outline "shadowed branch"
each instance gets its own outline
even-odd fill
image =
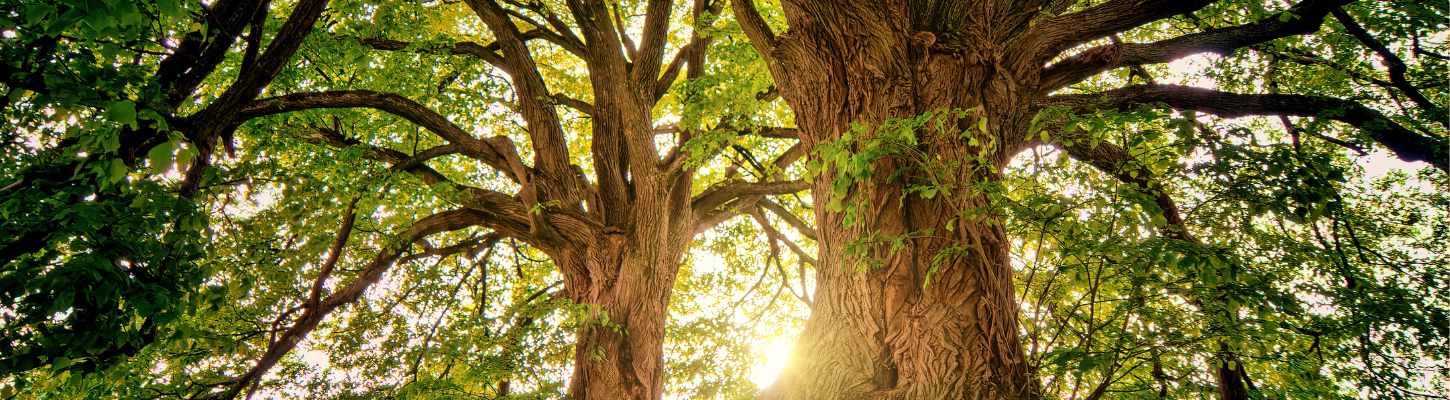
[[[1038,107],[1063,107],[1076,113],[1100,109],[1128,110],[1144,105],[1162,105],[1176,109],[1191,110],[1213,114],[1226,118],[1260,115],[1265,116],[1315,116],[1344,122],[1363,130],[1374,140],[1395,153],[1398,158],[1408,162],[1425,161],[1443,171],[1450,170],[1450,153],[1447,149],[1447,138],[1423,136],[1400,126],[1381,113],[1353,101],[1334,98],[1287,94],[1242,94],[1176,85],[1140,85],[1090,94],[1053,96],[1040,103]]]

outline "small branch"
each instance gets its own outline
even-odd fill
[[[638,47],[627,33],[628,26],[620,19],[618,3],[613,3],[611,9],[611,15],[615,26],[615,30],[629,60],[636,60],[638,57]]]
[[[319,271],[304,307],[309,308],[315,308],[320,302],[322,289],[338,261],[350,236],[356,217],[355,206],[362,197],[358,196],[354,198],[343,212],[344,217],[337,231],[336,238],[331,246],[327,257]]]
[[[1450,56],[1448,56],[1433,52],[1424,50],[1420,43],[1418,35],[1412,35],[1412,45],[1414,54],[1422,56],[1425,56],[1442,60],[1450,60]]]
[[[239,72],[240,76],[250,75],[260,51],[261,43],[261,38],[264,32],[264,25],[270,9],[270,0],[264,0],[255,12],[251,21],[242,63]]]
[[[418,52],[445,51],[450,54],[459,55],[467,55],[475,57],[503,70],[510,71],[502,56],[495,53],[500,48],[496,42],[485,45],[470,41],[454,42],[451,46],[436,46],[414,49]],[[393,51],[405,50],[414,44],[410,42],[379,38],[351,37],[360,43],[376,50]],[[347,39],[350,37],[336,37],[340,39]]]
[[[1167,225],[1159,228],[1160,233],[1167,237],[1197,244],[1203,243],[1190,233],[1177,205],[1165,187],[1155,177],[1153,171],[1142,165],[1130,153],[1113,143],[1101,141],[1094,146],[1089,144],[1086,138],[1075,138],[1076,143],[1072,146],[1060,146],[1074,159],[1085,162],[1124,183],[1131,185],[1137,190],[1152,197],[1161,210]]]
[[[813,240],[818,240],[816,230],[812,228],[797,216],[785,209],[780,205],[768,199],[762,199],[756,204],[768,210],[769,210],[795,229],[804,236]]]
[[[1439,107],[1423,95],[1420,90],[1409,82],[1405,76],[1408,69],[1404,61],[1388,48],[1377,40],[1342,9],[1337,8],[1332,11],[1332,15],[1343,25],[1348,32],[1366,46],[1375,52],[1384,62],[1388,70],[1390,80],[1396,88],[1403,92],[1418,106],[1422,109],[1432,113],[1432,119],[1450,129],[1450,120],[1447,120],[1443,106]]]
[[[759,208],[751,209],[750,214],[764,231],[773,238],[783,242],[802,260],[812,265],[819,265],[818,260],[802,249],[795,243],[773,227],[761,212]],[[809,304],[810,300],[804,300]]]
[[[318,302],[315,306],[305,308],[303,312],[284,333],[273,342],[249,371],[237,379],[229,389],[213,397],[220,399],[232,399],[255,383],[292,350],[331,312],[341,306],[357,301],[371,285],[380,280],[382,276],[397,260],[403,249],[385,249],[379,251],[373,262],[350,283]],[[478,225],[483,222],[472,212],[464,210],[454,210],[431,215],[412,224],[403,236],[410,242],[437,233],[462,229]]]
[[[505,237],[501,232],[493,232],[481,238],[461,241],[453,245],[441,248],[427,248],[423,251],[399,258],[398,263],[408,262],[431,257],[445,257],[456,254],[463,253],[467,253],[474,254],[482,248],[490,248]]]
[[[782,278],[782,285],[787,286],[792,295],[804,303],[809,307],[814,306],[802,275],[801,294],[796,294],[794,288],[789,287],[789,277],[779,258],[779,253],[776,241],[785,242],[796,253],[800,260],[809,262],[815,266],[815,260],[802,251],[790,240],[786,238],[775,229],[763,215],[759,208],[754,208],[749,213],[769,238],[770,250],[769,260],[774,262]]]
[[[710,39],[700,39],[692,41],[688,44],[680,48],[672,58],[657,81],[655,87],[655,98],[657,99],[665,95],[674,82],[678,77],[686,61],[697,51],[703,51],[702,49],[707,46]]]
[[[399,164],[407,163],[415,157],[410,157],[400,151],[363,144],[328,128],[312,127],[310,139],[320,141],[327,145],[341,149],[353,146],[364,146],[368,151],[365,157],[393,164],[393,170],[402,170],[420,178],[427,185],[445,184],[464,195],[453,199],[478,212],[489,222],[486,226],[524,240],[533,240],[528,234],[531,220],[527,208],[520,199],[503,193],[459,184],[450,180],[435,170],[420,163],[406,168],[399,168]]]
[[[398,162],[391,166],[390,169],[404,171],[412,168],[434,158],[455,154],[462,152],[462,146],[451,143],[426,149],[408,158]]]

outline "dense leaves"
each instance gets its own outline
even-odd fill
[[[1306,3],[1224,1],[1143,22],[1052,56],[1044,80],[1058,85],[1032,116],[1026,139],[997,137],[1003,123],[983,106],[942,109],[872,122],[845,121],[832,140],[803,139],[774,79],[777,53],[760,52],[760,34],[789,33],[782,4],[742,2],[759,14],[736,15],[729,2],[529,2],[0,0],[0,324],[0,398],[565,398],[591,365],[637,356],[607,341],[645,336],[634,327],[660,325],[659,381],[666,398],[750,398],[771,381],[788,346],[816,302],[820,212],[845,212],[844,226],[867,229],[872,208],[904,199],[982,198],[986,206],[957,210],[945,231],[968,221],[1001,221],[1009,236],[1027,365],[1045,398],[1183,398],[1220,396],[1229,370],[1258,398],[1408,398],[1446,395],[1450,378],[1450,200],[1447,196],[1447,10],[1444,2],[1354,2],[1339,8]],[[640,215],[610,208],[664,192],[680,210],[670,233],[686,250],[663,268],[647,281],[663,294],[664,320],[641,322],[637,309],[587,301],[625,271],[596,265],[623,250],[582,246],[590,237],[631,234]],[[851,273],[870,274],[913,240],[945,233],[920,230],[893,236],[870,231],[836,249],[860,260]],[[1211,56],[1161,57],[1143,49],[1185,35],[1209,44]],[[1083,0],[1032,11],[1044,19],[1118,4]],[[930,157],[921,149],[949,142],[968,150],[955,159]],[[900,185],[895,198],[862,198],[863,184]],[[1394,158],[1429,161],[1388,170],[1363,164]],[[1321,20],[1308,34],[1252,35]],[[1191,97],[1196,91],[1187,85],[1260,97]],[[1010,143],[1026,143],[1014,159],[988,159]],[[802,181],[824,176],[829,184],[813,198]],[[966,246],[950,246],[936,260],[972,255]],[[625,122],[644,124],[647,131],[621,131]],[[935,264],[920,286],[937,285]],[[601,77],[616,62],[625,75]],[[646,93],[612,93],[613,84]],[[659,69],[639,80],[633,70]]]

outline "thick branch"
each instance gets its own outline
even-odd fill
[[[714,211],[719,207],[738,198],[756,195],[780,195],[798,192],[809,188],[809,183],[802,181],[789,181],[754,183],[743,181],[735,181],[730,183],[713,187],[709,190],[694,197],[691,207],[698,217]]]
[[[171,107],[177,107],[194,93],[198,85],[215,70],[216,66],[222,62],[244,25],[264,6],[262,0],[243,0],[241,1],[217,1],[210,9],[206,16],[212,17],[204,21],[199,18],[194,22],[204,23],[215,32],[211,35],[201,32],[190,33],[175,47],[175,51],[159,63],[156,74],[156,81],[171,85],[165,101]]]
[[[560,177],[572,175],[568,153],[568,144],[556,111],[547,99],[550,95],[527,45],[517,27],[501,6],[495,0],[465,0],[466,4],[483,20],[495,37],[510,69],[510,77],[517,95],[519,112],[526,123],[534,152],[534,167],[545,171],[546,176]]]
[[[371,108],[399,116],[432,132],[447,141],[462,147],[460,152],[474,158],[503,173],[517,183],[527,171],[519,169],[520,165],[513,161],[517,156],[506,137],[498,137],[486,140],[478,140],[441,115],[425,106],[400,95],[362,90],[288,94],[284,96],[257,100],[241,108],[237,114],[235,123],[274,114],[312,109],[356,108]]]
[[[755,134],[762,137],[784,139],[799,139],[799,133],[798,129],[794,128],[768,127],[764,127],[752,132]]]
[[[1350,100],[1289,94],[1241,94],[1175,85],[1140,85],[1092,94],[1053,96],[1038,105],[1042,107],[1064,107],[1074,112],[1082,112],[1100,109],[1128,110],[1143,105],[1165,105],[1173,108],[1205,112],[1228,118],[1256,115],[1273,116],[1316,116],[1345,122],[1365,131],[1369,137],[1389,149],[1405,162],[1424,161],[1444,171],[1450,170],[1450,156],[1445,137],[1427,137],[1409,130],[1393,122],[1381,113]]]
[[[1112,0],[1089,9],[1048,19],[1036,25],[1025,33],[1024,37],[1038,37],[1034,52],[1038,60],[1047,60],[1066,49],[1171,16],[1192,12],[1214,2],[1211,0]]]
[[[809,187],[808,183],[798,181],[782,182],[778,181],[764,184],[752,184],[741,181],[734,181],[727,183],[714,185],[692,199],[690,211],[694,228],[689,230],[694,235],[708,230],[738,214],[750,212],[760,200],[766,200],[766,195],[792,193]],[[776,158],[773,162],[776,171],[772,175],[772,179],[783,179],[782,171],[805,154],[804,146],[798,143]],[[755,193],[741,193],[742,187],[750,185],[770,185],[745,190]],[[724,210],[716,210],[721,205],[725,205]],[[727,172],[727,176],[733,175]]]
[[[774,64],[773,56],[777,37],[768,24],[760,14],[752,0],[731,0],[732,10],[737,21],[749,39],[751,43],[767,64]]]
[[[638,56],[633,58],[633,80],[641,85],[637,87],[653,87],[648,85],[657,82],[664,55],[664,47],[668,40],[669,20],[674,7],[672,0],[649,0],[646,6],[644,23]],[[622,32],[625,27],[618,27]]]
[[[1313,33],[1319,29],[1325,16],[1332,10],[1353,0],[1306,0],[1280,13],[1275,14],[1257,22],[1228,28],[1211,30],[1150,43],[1117,43],[1091,48],[1051,65],[1044,70],[1041,88],[1043,94],[1079,82],[1087,78],[1112,69],[1134,65],[1165,63],[1195,54],[1209,52],[1227,55],[1235,49],[1287,36]],[[1284,18],[1283,13],[1287,13],[1293,17]]]
[[[237,105],[255,98],[261,91],[290,60],[305,39],[311,32],[321,13],[326,7],[328,0],[301,0],[294,7],[288,19],[247,74],[241,76],[214,102],[199,114],[207,114],[209,110],[220,113],[225,113],[231,110]]]
[[[593,115],[594,111],[594,106],[591,104],[582,100],[560,93],[556,93],[550,96],[555,102],[569,107],[581,113],[588,115]]]

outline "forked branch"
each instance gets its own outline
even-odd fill
[[[797,216],[777,203],[768,199],[762,199],[756,204],[770,211],[797,230],[801,235],[813,240],[817,240],[816,230],[807,224]]]

